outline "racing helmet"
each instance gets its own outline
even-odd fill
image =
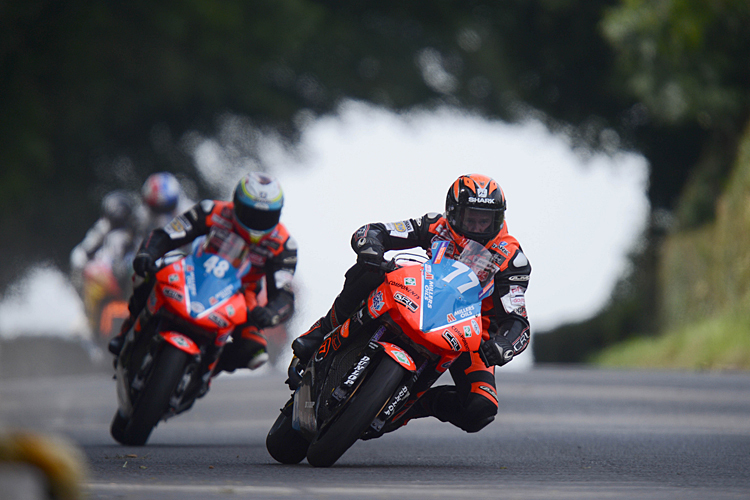
[[[251,172],[243,177],[235,188],[233,196],[235,228],[249,241],[256,243],[264,236],[272,231],[279,222],[281,210],[284,202],[283,192],[279,183],[275,178],[260,172]]]
[[[181,189],[179,182],[175,176],[168,172],[161,172],[152,174],[148,177],[142,187],[141,192],[142,199],[153,212],[161,214],[173,212],[176,208],[180,197]]]
[[[483,244],[484,245],[497,235],[503,226],[506,203],[504,194],[498,183],[490,177],[478,174],[461,175],[450,187],[446,199],[446,212],[445,216],[451,229],[460,235]]]
[[[126,227],[130,221],[133,213],[133,199],[124,191],[117,190],[109,193],[103,198],[101,208],[103,217],[107,219],[113,229]]]

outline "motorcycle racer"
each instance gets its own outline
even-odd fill
[[[429,252],[433,240],[450,241],[447,255],[453,258],[460,254],[467,240],[477,241],[490,251],[499,269],[494,279],[494,292],[482,302],[482,323],[483,343],[479,351],[461,355],[449,368],[456,386],[438,386],[426,391],[400,421],[402,425],[414,418],[433,416],[444,422],[449,422],[468,432],[477,432],[494,420],[498,407],[494,370],[495,365],[502,366],[526,349],[531,338],[525,303],[525,292],[528,285],[531,267],[517,240],[509,234],[505,219],[506,201],[503,191],[495,180],[482,174],[461,175],[448,189],[444,214],[429,213],[419,218],[390,223],[373,223],[362,226],[352,235],[351,244],[357,255],[357,262],[346,272],[344,285],[328,313],[313,324],[310,329],[292,342],[292,349],[299,362],[306,364],[321,344],[325,336],[355,312],[371,291],[383,282],[384,274],[380,271],[385,251],[421,247]],[[290,382],[294,378],[290,366]]]
[[[217,226],[234,232],[244,239],[249,248],[252,267],[242,280],[247,292],[258,293],[264,276],[268,304],[248,310],[248,322],[233,331],[232,341],[225,346],[215,373],[246,367],[254,370],[268,360],[267,341],[259,330],[277,325],[288,320],[294,311],[294,298],[292,282],[297,260],[297,244],[279,220],[284,199],[281,187],[276,179],[258,172],[252,172],[241,179],[235,188],[232,201],[203,200],[184,213],[176,217],[164,227],[153,230],[140,246],[133,261],[134,273],[140,277],[145,277],[154,269],[156,260],[168,252],[180,247],[209,232],[212,227]],[[109,345],[109,351],[118,356],[124,337],[143,308],[153,286],[152,279],[136,287],[129,303],[130,315],[119,335],[113,338]]]
[[[137,244],[138,224],[134,209],[135,204],[132,196],[128,192],[120,190],[114,190],[105,195],[101,204],[101,215],[87,231],[83,240],[72,249],[70,256],[70,280],[80,297],[84,297],[84,285],[83,272],[87,263],[94,259],[97,253],[106,249],[112,262],[112,269],[118,282],[126,283],[130,273],[129,265],[126,265],[126,256],[131,255]]]
[[[177,178],[169,172],[157,172],[148,176],[141,189],[141,199],[143,203],[139,211],[140,232],[144,237],[155,229],[164,227],[175,217],[191,208],[194,202],[185,195]]]

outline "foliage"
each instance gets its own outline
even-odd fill
[[[8,263],[0,272],[0,287],[16,276],[26,263],[50,258],[64,269],[67,253],[95,218],[100,198],[113,187],[137,188],[148,173],[157,170],[179,171],[199,182],[201,196],[213,194],[194,169],[192,152],[202,139],[212,136],[226,147],[228,160],[262,169],[257,147],[265,131],[292,143],[312,117],[335,112],[338,104],[347,97],[369,101],[398,111],[414,107],[459,106],[487,116],[508,120],[524,119],[532,108],[544,109],[550,124],[582,124],[581,130],[570,128],[578,143],[600,146],[600,133],[621,106],[610,93],[606,82],[611,55],[594,28],[607,1],[409,2],[222,0],[101,2],[30,0],[0,3],[0,225],[1,233],[15,235],[0,242],[0,253]]]
[[[735,128],[739,120],[745,120],[749,98],[750,66],[741,62],[750,60],[750,3],[744,0],[624,0],[619,6],[608,10],[602,24],[603,33],[618,55],[618,70],[625,80],[629,89],[641,100],[657,120],[669,124],[677,124],[694,121],[708,128],[713,126]]]
[[[589,360],[595,364],[610,367],[718,370],[750,370],[750,315],[745,311],[738,311],[707,318],[666,331],[658,337],[639,337],[631,339],[591,356]]]

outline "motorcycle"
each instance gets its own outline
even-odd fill
[[[332,466],[357,440],[376,438],[403,425],[408,411],[462,353],[478,351],[482,340],[481,301],[494,290],[494,275],[498,269],[489,251],[471,240],[456,261],[445,256],[450,243],[436,240],[432,246],[429,260],[400,256],[384,265],[385,279],[354,314],[327,335],[316,353],[303,368],[295,357],[290,368],[290,386],[296,388],[267,435],[266,446],[272,457],[280,463],[295,464],[306,458],[309,464],[320,467]]]
[[[130,292],[130,281],[129,277],[131,270],[128,263],[133,260],[122,254],[130,237],[126,231],[116,230],[109,233],[105,239],[102,246],[90,261],[86,263],[81,273],[82,287],[82,297],[85,313],[96,344],[105,346],[114,332],[118,332],[122,324],[129,315],[127,298]]]
[[[157,270],[148,277],[156,280],[144,309],[126,335],[121,352],[115,361],[118,407],[109,430],[116,441],[127,445],[144,445],[157,424],[191,408],[195,401],[207,393],[220,355],[235,327],[247,321],[247,301],[252,302],[254,297],[243,292],[241,280],[251,267],[248,247],[241,237],[227,230],[215,228],[207,235],[196,239],[189,255],[167,255],[161,261]]]

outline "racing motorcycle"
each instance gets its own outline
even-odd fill
[[[293,357],[288,384],[296,388],[267,435],[266,446],[273,459],[285,464],[300,463],[305,457],[310,465],[325,467],[332,465],[358,440],[376,438],[403,425],[405,414],[462,353],[478,351],[482,340],[481,301],[492,293],[497,269],[490,252],[476,242],[470,241],[457,260],[446,257],[449,242],[437,241],[432,244],[429,261],[402,254],[384,265],[385,279],[353,315],[327,335],[316,353],[304,367]]]
[[[129,315],[127,298],[131,290],[130,279],[132,256],[123,254],[123,250],[128,246],[130,235],[125,230],[114,230],[109,233],[100,248],[91,260],[87,262],[82,271],[82,297],[86,316],[96,344],[105,347],[113,332],[118,332],[122,324]]]
[[[148,279],[156,279],[146,305],[125,337],[122,350],[115,361],[115,375],[117,382],[118,409],[111,424],[110,433],[118,442],[128,445],[144,445],[154,427],[161,421],[188,410],[196,400],[207,393],[218,359],[233,329],[247,320],[247,302],[254,299],[243,292],[241,280],[251,267],[248,247],[241,237],[227,230],[214,228],[208,235],[195,239],[190,254],[165,256]]]

